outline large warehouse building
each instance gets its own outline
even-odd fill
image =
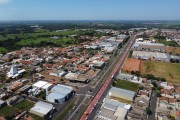
[[[48,91],[51,87],[52,89],[52,84],[45,81],[39,81],[32,85],[33,88],[43,89],[44,90],[48,89]]]
[[[69,86],[63,85],[57,84],[59,85],[54,86],[51,90],[51,93],[46,96],[46,98],[49,102],[56,103],[62,103],[66,101],[72,96],[74,92],[73,93],[73,88]]]
[[[54,108],[55,109],[52,104],[51,104],[44,102],[40,101],[38,102],[31,108],[29,112],[33,114],[37,115],[44,118],[49,116],[51,114],[51,110],[52,112]]]
[[[102,119],[107,120],[124,120],[126,117],[128,112],[131,107],[131,105],[127,104],[111,99],[104,99],[102,106],[98,115],[95,119],[96,120],[104,120]]]
[[[133,46],[134,51],[135,50],[139,50],[142,51],[140,50],[147,51],[158,51],[165,52],[166,50],[166,46],[162,44],[157,43],[143,42],[136,40],[136,41]]]
[[[164,61],[169,62],[170,58],[171,58],[169,54],[166,53],[154,52],[138,51],[133,51],[132,56],[132,58],[139,59],[139,58],[144,60],[153,59],[160,61]]]
[[[133,100],[136,94],[135,92],[123,89],[115,87],[112,87],[109,92],[109,96],[123,99],[130,101],[134,101]]]

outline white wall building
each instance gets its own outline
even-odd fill
[[[62,103],[69,99],[71,96],[72,94],[73,96],[73,88],[69,86],[59,84],[55,86],[51,89],[50,93],[46,96],[47,101],[54,103]]]
[[[52,86],[53,85],[45,81],[39,81],[32,85],[33,88],[43,89],[44,90],[48,89],[49,90]]]
[[[44,102],[40,101],[38,102],[34,105],[35,106],[31,108],[29,112],[33,114],[37,115],[44,118],[49,116],[52,110],[55,109],[52,104],[51,104]]]
[[[134,91],[131,91],[119,88],[115,87],[112,87],[109,91],[109,96],[114,97],[120,98],[123,99],[130,101],[134,101],[133,100],[136,94]]]

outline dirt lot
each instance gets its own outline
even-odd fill
[[[141,60],[139,60],[131,58],[127,58],[127,59],[122,69],[124,71],[129,71],[127,72],[136,71],[140,71]]]
[[[180,47],[167,47],[167,52],[170,53],[171,52],[173,54],[179,54],[180,56]]]

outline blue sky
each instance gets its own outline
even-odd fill
[[[0,20],[180,20],[180,0],[0,0]]]

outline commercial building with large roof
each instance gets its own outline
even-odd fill
[[[98,115],[95,119],[96,120],[104,119],[105,120],[124,120],[126,117],[128,112],[131,107],[131,105],[120,102],[116,100],[110,99],[104,99],[102,106]]]
[[[133,100],[136,94],[134,91],[131,91],[119,88],[115,87],[112,87],[109,91],[109,96],[123,99],[130,101],[134,101]]]
[[[166,49],[166,46],[162,44],[156,43],[145,42],[141,42],[136,40],[136,41],[133,46],[133,49],[137,50],[152,51],[162,51],[160,52],[164,51],[165,53]]]
[[[139,59],[139,58],[144,60],[153,59],[160,61],[164,61],[169,62],[171,57],[170,55],[166,53],[154,52],[139,51],[133,51],[132,56],[132,58]]]
[[[45,81],[39,81],[32,85],[33,88],[43,89],[45,90],[48,89],[49,90],[52,86],[52,84]]]
[[[30,110],[29,112],[33,114],[37,115],[41,117],[45,117],[44,118],[49,116],[51,114],[51,110],[52,112],[54,108],[55,109],[52,104],[47,103],[42,101],[38,101]]]
[[[57,103],[62,103],[69,99],[73,94],[73,88],[69,86],[59,84],[55,86],[54,86],[51,90],[49,94],[46,96],[46,100],[50,101],[48,102]]]

